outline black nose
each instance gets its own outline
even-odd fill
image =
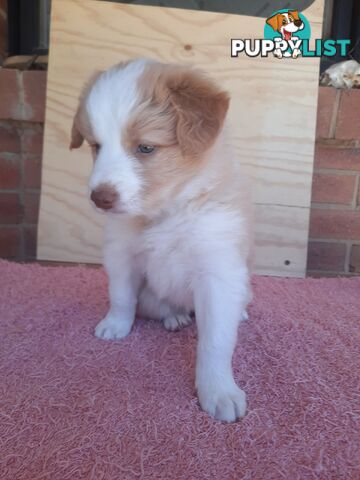
[[[303,23],[302,20],[298,19],[299,20],[294,20],[294,22],[295,26],[300,27],[302,24]]]
[[[102,184],[91,192],[90,198],[98,208],[105,210],[111,209],[114,205],[118,198],[118,193],[112,185],[108,184]]]

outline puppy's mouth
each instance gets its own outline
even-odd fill
[[[285,28],[283,31],[283,35],[285,40],[288,41],[291,39],[292,35],[292,33],[288,31]]]
[[[109,213],[115,215],[113,214],[118,214],[118,215],[127,213],[127,210],[124,208],[120,206],[113,206],[109,208],[101,208],[97,206],[92,202],[91,202],[95,210],[99,213],[103,214],[107,214]]]

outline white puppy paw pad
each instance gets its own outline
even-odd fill
[[[166,329],[170,331],[177,331],[189,325],[192,321],[191,316],[187,314],[173,314],[168,316],[163,319],[163,323]]]
[[[228,422],[233,422],[245,415],[247,405],[245,392],[235,385],[235,386],[227,391],[221,391],[205,396],[204,396],[199,393],[199,398],[202,409],[218,420]]]
[[[99,322],[95,329],[95,336],[102,339],[109,340],[119,339],[123,338],[128,335],[131,329],[131,325],[129,323],[125,323],[120,320],[116,320],[109,318],[105,317],[104,319]]]

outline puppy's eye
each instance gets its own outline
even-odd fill
[[[149,154],[154,152],[155,148],[155,147],[151,145],[140,144],[137,148],[137,152],[144,154]]]
[[[287,22],[285,18],[282,20],[282,24],[285,25],[287,24]]]

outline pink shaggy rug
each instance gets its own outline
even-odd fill
[[[360,278],[344,279],[283,279],[258,277],[254,279],[255,298],[250,308],[250,319],[239,327],[239,338],[234,361],[236,379],[248,394],[249,408],[246,418],[235,424],[219,423],[200,411],[194,391],[194,372],[196,328],[191,326],[177,333],[167,332],[158,322],[138,320],[131,334],[125,340],[109,342],[98,340],[92,334],[94,327],[107,310],[106,280],[103,270],[77,267],[49,267],[0,262],[0,389],[0,478],[8,480],[126,480],[134,479],[235,480],[360,479],[359,432],[360,339],[359,334],[360,306]]]

